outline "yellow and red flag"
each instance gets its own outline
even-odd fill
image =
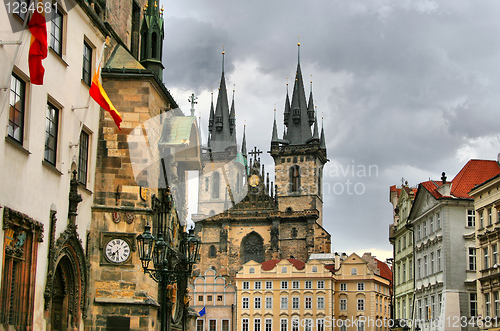
[[[103,108],[110,113],[113,119],[119,130],[121,130],[120,125],[122,119],[120,114],[113,105],[102,86],[99,79],[100,75],[100,65],[96,70],[92,79],[92,83],[89,92],[90,96]]]
[[[45,70],[41,61],[47,57],[48,44],[47,41],[47,33],[45,17],[45,9],[43,0],[38,0],[32,15],[28,23],[29,29],[32,35],[29,49],[28,60],[31,83],[38,85],[43,85],[43,80]]]

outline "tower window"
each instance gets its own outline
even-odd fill
[[[212,176],[212,198],[217,199],[219,198],[220,194],[220,176],[218,172],[214,172],[214,173]]]
[[[217,257],[216,256],[217,251],[215,246],[213,245],[211,245],[209,249],[209,257],[213,258]]]
[[[290,184],[290,192],[299,192],[300,190],[300,167],[296,165],[295,165],[291,167],[289,173],[290,181],[289,186]]]
[[[291,234],[292,238],[296,238],[297,236],[297,230],[294,226],[291,231]]]

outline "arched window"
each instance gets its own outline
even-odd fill
[[[264,242],[262,237],[256,232],[252,232],[243,238],[241,245],[241,254],[243,258],[243,264],[251,260],[259,263],[264,262]]]
[[[249,269],[249,273],[251,274],[255,273],[255,268],[254,267],[250,267]]]
[[[146,59],[147,57],[147,50],[146,52],[147,46],[146,48],[147,40],[147,33],[143,33],[141,43],[141,52],[140,56],[142,60]]]
[[[214,258],[216,257],[217,250],[215,246],[216,245],[211,245],[209,249],[209,257]]]
[[[151,44],[151,57],[154,59],[158,58],[157,57],[157,35],[155,31],[152,35]]]
[[[351,275],[357,275],[357,268],[351,268]]]
[[[217,199],[219,198],[220,194],[220,176],[218,172],[214,172],[212,176],[212,198]]]
[[[290,188],[290,192],[299,192],[300,190],[300,167],[297,165],[295,165],[291,167],[289,172],[290,182],[289,181]]]

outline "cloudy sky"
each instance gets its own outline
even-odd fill
[[[401,184],[402,176],[412,186],[429,179],[439,179],[444,170],[451,180],[470,158],[496,159],[500,146],[498,107],[500,103],[500,4],[497,0],[468,1],[368,0],[300,1],[296,0],[212,1],[201,0],[181,1],[162,1],[165,7],[164,82],[185,113],[189,113],[188,96],[194,93],[199,97],[195,113],[202,118],[203,129],[206,133],[212,88],[216,93],[221,73],[221,51],[224,44],[226,81],[229,90],[235,85],[235,103],[239,144],[245,122],[248,148],[255,146],[264,151],[269,151],[274,107],[277,108],[278,132],[283,132],[283,115],[287,78],[292,86],[297,64],[297,40],[300,35],[300,59],[304,81],[313,81],[313,93],[319,116],[323,113],[329,161],[325,168],[324,225],[332,237],[332,250],[345,253],[370,251],[382,260],[393,254],[388,239],[388,227],[392,220],[392,208],[389,202],[389,186]],[[263,157],[267,170],[272,170],[272,160],[269,155]]]

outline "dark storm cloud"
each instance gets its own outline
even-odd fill
[[[493,1],[470,2],[466,1],[389,0],[367,1],[258,1],[246,2],[224,1],[211,2],[198,0],[164,4],[170,9],[166,17],[165,78],[167,85],[200,93],[216,86],[220,73],[222,43],[226,45],[226,78],[238,82],[236,98],[238,131],[241,138],[243,120],[247,120],[247,142],[250,149],[254,144],[264,151],[269,148],[273,115],[272,108],[276,103],[279,136],[283,131],[283,111],[286,77],[293,83],[297,61],[297,36],[300,35],[302,72],[306,83],[312,73],[314,84],[314,99],[320,113],[324,113],[329,165],[378,166],[377,176],[325,176],[325,186],[336,187],[338,191],[325,194],[324,224],[332,235],[334,249],[343,251],[362,250],[372,248],[390,250],[387,237],[393,211],[388,199],[390,185],[400,184],[403,176],[414,186],[430,177],[438,179],[445,170],[451,180],[465,163],[457,155],[471,153],[483,142],[480,158],[494,159],[498,141],[500,93],[500,22],[498,18],[500,3]],[[340,187],[347,189],[347,180],[365,189],[363,194],[340,193]],[[262,156],[267,165],[273,164],[270,156]],[[198,105],[206,113],[208,105]],[[363,238],[362,242],[352,240],[359,237]]]

